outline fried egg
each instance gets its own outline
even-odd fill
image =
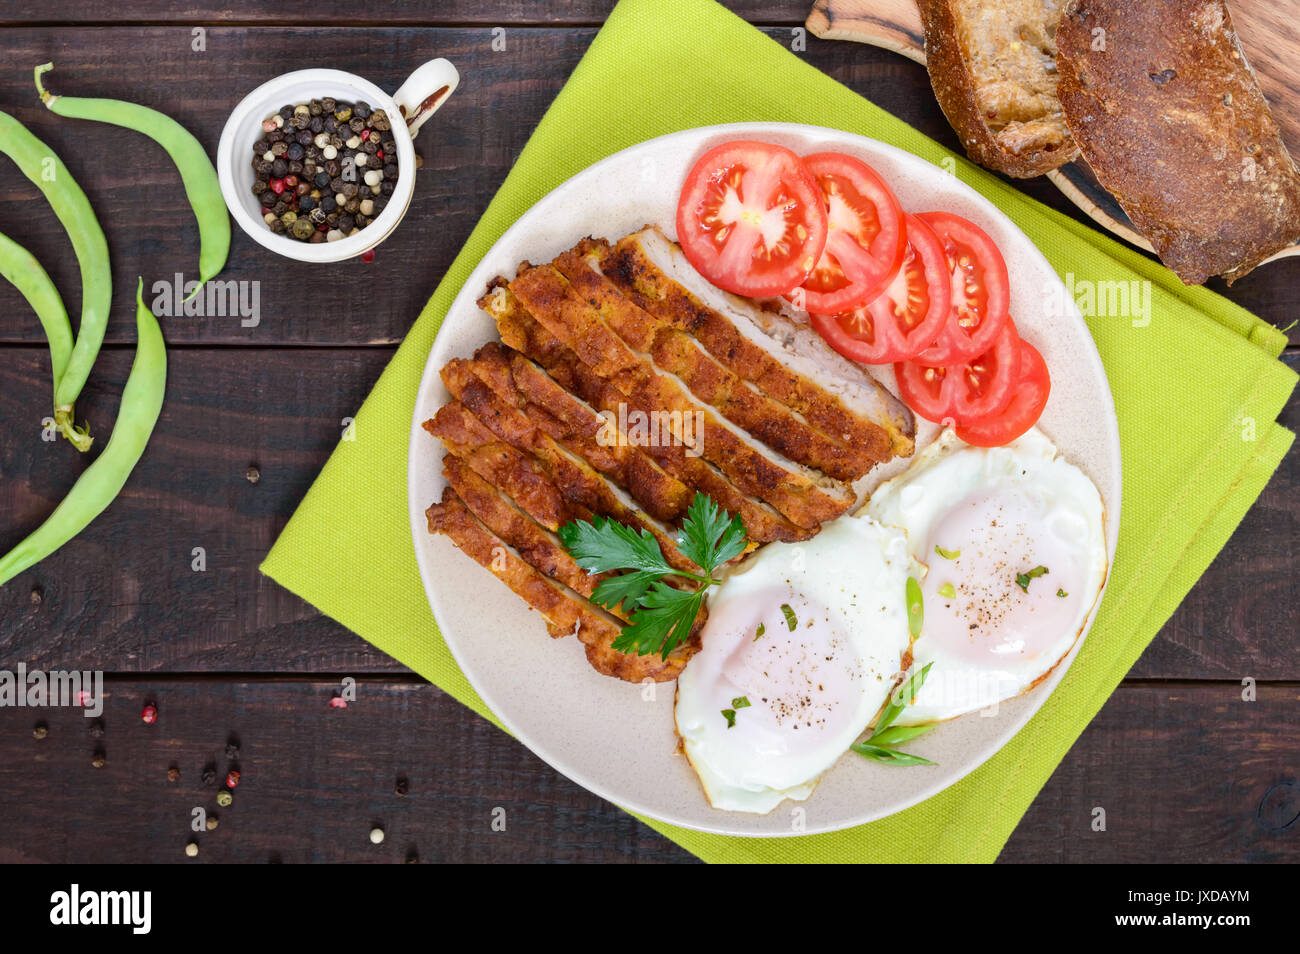
[[[1036,427],[1005,447],[972,448],[946,429],[901,475],[885,482],[872,495],[864,512],[883,525],[904,529],[912,558],[928,567],[922,582],[924,625],[912,649],[916,667],[934,663],[922,688],[896,722],[900,725],[926,724],[993,707],[1026,691],[1045,678],[1072,649],[1101,592],[1108,569],[1102,501],[1095,485],[1075,466],[1062,459],[1053,443]]]
[[[898,681],[910,640],[905,594],[907,577],[920,571],[909,558],[906,533],[868,518],[845,517],[827,525],[817,537],[799,544],[770,543],[744,562],[711,594],[701,648],[678,679],[674,718],[684,751],[714,808],[766,814],[787,798],[801,800],[810,796],[818,779],[867,728]]]

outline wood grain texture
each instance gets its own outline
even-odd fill
[[[369,9],[341,0],[278,0],[273,5],[261,0],[234,0],[218,8],[191,2],[161,4],[156,0],[119,0],[110,5],[71,0],[8,0],[0,14],[0,26],[33,23],[78,23],[117,24],[150,23],[240,25],[291,24],[390,26],[479,25],[515,27],[545,25],[600,25],[616,5],[616,0],[566,0],[544,3],[533,0],[432,0],[387,0],[381,5]],[[721,0],[721,4],[752,23],[801,24],[806,14],[806,0]]]
[[[343,434],[343,419],[354,415],[392,353],[387,349],[323,350],[173,349],[169,356],[169,387],[162,414],[146,453],[120,497],[75,541],[0,589],[0,667],[22,662],[55,668],[95,666],[113,671],[405,671],[401,666],[258,573],[259,564]],[[65,442],[43,442],[39,421],[47,411],[48,355],[35,348],[10,348],[0,366],[0,509],[4,516],[0,547],[8,549],[52,510],[86,464]],[[131,350],[116,348],[103,352],[79,409],[105,440],[132,357]],[[194,571],[195,547],[204,548],[205,570]],[[259,469],[256,485],[246,479],[249,466]],[[41,591],[41,603],[31,603],[33,588]]]
[[[422,861],[518,861],[649,862],[690,860],[692,856],[614,807],[563,778],[506,735],[431,686],[373,678],[358,681],[356,701],[341,711],[327,706],[339,683],[333,680],[263,680],[214,683],[209,680],[164,678],[153,680],[108,679],[102,739],[89,738],[87,719],[75,710],[0,709],[0,791],[7,793],[0,823],[0,861],[185,862],[183,847],[192,836],[201,844],[197,863],[401,862],[413,849]],[[1122,687],[1077,742],[1009,842],[1001,860],[1011,862],[1300,861],[1296,767],[1300,761],[1300,687],[1262,687],[1255,702],[1244,702],[1234,685],[1176,684]],[[221,810],[199,776],[209,763],[223,778],[229,766],[223,750],[230,735],[238,736],[240,780],[232,807]],[[194,836],[189,827],[194,807],[219,814],[219,829]],[[146,727],[138,715],[145,701],[157,703],[160,719]],[[1107,831],[1092,831],[1093,809],[1105,808]],[[48,737],[37,742],[30,733],[38,718],[48,723]],[[371,845],[367,833],[378,824],[387,833],[382,845]],[[504,811],[505,831],[492,831],[495,809]],[[107,757],[103,769],[90,766],[97,745]],[[408,779],[408,796],[392,793],[398,777]],[[174,785],[165,776],[173,763],[183,775]]]
[[[368,265],[356,260],[328,268],[298,263],[269,254],[236,228],[224,280],[257,283],[261,321],[253,328],[232,317],[191,317],[168,323],[169,344],[385,346],[399,342],[459,250],[545,111],[594,36],[592,28],[526,30],[508,37],[505,52],[493,53],[489,29],[373,30],[358,44],[357,31],[344,29],[216,28],[208,30],[206,54],[191,52],[188,33],[175,27],[110,30],[87,28],[4,29],[5,59],[0,67],[0,107],[11,111],[58,152],[88,193],[108,234],[114,270],[114,303],[107,340],[120,344],[134,341],[132,294],[141,262],[149,263],[148,283],[194,272],[198,239],[180,182],[166,157],[153,143],[124,129],[56,117],[38,106],[29,65],[54,59],[51,89],[132,99],[168,110],[214,152],[229,110],[238,98],[288,65],[313,57],[366,75],[388,90],[395,89],[413,67],[433,55],[445,55],[461,66],[463,85],[416,140],[425,160],[408,217]],[[935,104],[925,71],[881,49],[812,39],[801,57],[960,155],[960,145]],[[79,274],[61,225],[24,179],[0,178],[0,220],[6,233],[29,248],[49,271],[74,316],[79,310]],[[1300,261],[1282,261],[1244,279],[1233,290],[1233,299],[1269,320],[1284,326],[1300,311]],[[0,282],[0,344],[42,342],[40,325],[14,289]],[[1020,185],[1041,202],[1086,221],[1071,203],[1045,181]],[[766,29],[776,41],[791,44],[791,27]],[[313,292],[324,280],[333,285],[327,304]],[[147,86],[133,77],[152,76]]]
[[[80,407],[106,437],[134,345],[129,292],[141,261],[162,277],[194,268],[198,245],[178,180],[157,148],[126,131],[56,119],[35,104],[30,65],[55,58],[57,91],[138,99],[176,115],[212,151],[233,101],[272,74],[324,60],[394,89],[412,67],[437,54],[455,60],[466,82],[416,143],[426,161],[409,218],[373,262],[314,269],[269,256],[237,233],[227,278],[261,282],[261,322],[252,329],[222,318],[164,319],[172,370],[167,403],[154,441],[123,495],[76,543],[0,590],[0,668],[96,666],[125,674],[111,680],[104,770],[89,767],[94,744],[79,713],[0,709],[0,860],[182,861],[190,808],[215,805],[197,777],[233,731],[241,735],[244,782],[216,832],[201,835],[203,861],[402,861],[413,846],[424,861],[689,861],[689,854],[552,771],[514,741],[256,572],[257,565],[340,438],[342,418],[353,415],[614,2],[394,3],[379,10],[328,0],[270,5],[241,0],[221,10],[143,0],[102,4],[11,0],[0,14],[0,108],[11,110],[62,153],[103,217],[113,254],[117,292],[109,342]],[[1004,852],[1003,861],[1296,860],[1295,620],[1298,456],[1293,453],[1225,550],[1134,669],[1132,681],[1118,691],[1054,775]],[[8,546],[53,506],[83,465],[66,446],[41,442],[38,423],[48,401],[48,360],[36,321],[10,287],[0,291],[0,547]],[[810,39],[802,58],[959,153],[959,145],[933,100],[925,70],[882,49]],[[77,268],[56,221],[0,159],[0,228],[34,249],[77,313]],[[1282,326],[1300,312],[1300,261],[1261,268],[1231,289],[1232,299]],[[788,46],[808,1],[727,3]],[[359,678],[360,701],[341,713],[325,705],[342,676]],[[1019,183],[1027,195],[1081,218],[1049,182]],[[208,59],[189,52],[191,25],[207,24]],[[1238,703],[1242,676],[1262,680],[1259,703]],[[137,715],[145,697],[160,702],[161,722],[146,728]],[[492,26],[507,25],[507,52],[491,52]],[[1107,808],[1109,833],[1088,828],[1095,805]],[[507,832],[490,831],[491,808],[506,808]],[[38,744],[30,737],[36,717],[50,722],[50,737]],[[390,794],[398,773],[411,779],[406,800]],[[207,570],[191,570],[193,546],[206,548]],[[389,833],[378,849],[366,837],[375,822]],[[185,774],[177,787],[164,779],[172,760]],[[1300,404],[1293,400],[1283,423],[1300,426]]]
[[[155,437],[122,496],[72,544],[0,589],[0,666],[18,661],[51,668],[94,666],[116,672],[407,672],[399,665],[259,574],[256,568],[341,437],[343,418],[353,415],[392,353],[387,349],[186,349],[171,351],[170,389]],[[1300,577],[1300,455],[1291,454],[1229,544],[1137,665],[1134,676],[1154,678],[1300,680],[1300,661],[1294,652],[1295,580]],[[36,348],[10,349],[0,369],[0,434],[15,435],[0,443],[0,513],[11,515],[0,535],[0,547],[9,547],[53,508],[84,464],[67,445],[41,441],[39,423],[48,395],[48,356]],[[130,351],[114,348],[102,356],[82,408],[96,428],[107,428],[130,363]],[[1281,422],[1300,428],[1300,398],[1295,395]],[[195,546],[206,549],[207,570],[191,570]],[[259,467],[260,481],[252,486],[244,476],[251,463]],[[1300,369],[1300,353],[1290,353],[1287,362]],[[43,593],[39,605],[29,599],[34,587]]]

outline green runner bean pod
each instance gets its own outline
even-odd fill
[[[116,422],[107,446],[83,473],[57,508],[40,527],[0,559],[0,586],[54,552],[78,534],[116,498],[145,449],[161,411],[166,381],[166,350],[159,324],[143,300],[143,282],[141,278],[137,293],[137,318],[138,340],[133,365],[124,389]]]
[[[198,293],[199,288],[223,269],[228,256],[231,239],[230,222],[215,168],[197,139],[171,117],[147,107],[124,101],[100,98],[83,98],[53,95],[43,88],[41,75],[54,67],[51,62],[35,68],[36,87],[46,107],[60,116],[103,122],[130,129],[152,138],[165,149],[180,173],[185,190],[199,226],[201,244],[199,268],[201,282],[186,300]]]
[[[60,429],[79,450],[88,450],[91,444],[90,436],[73,425],[73,406],[85,383],[102,344],[111,303],[111,276],[107,242],[87,197],[55,153],[9,114],[0,110],[0,151],[10,156],[25,176],[42,191],[68,234],[79,263],[82,282],[82,315],[71,356],[63,373],[55,383],[56,402],[55,419]]]
[[[36,313],[42,324],[49,344],[55,386],[64,373],[74,348],[74,339],[67,313],[60,295],[40,263],[27,249],[0,232],[0,274],[20,291]]]

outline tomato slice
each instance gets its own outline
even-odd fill
[[[870,166],[851,156],[831,152],[805,156],[802,161],[816,179],[826,204],[829,227],[826,245],[817,265],[802,286],[789,296],[793,303],[813,314],[834,315],[864,306],[882,291],[901,267],[906,246],[901,205],[883,179]]]
[[[951,307],[948,320],[934,344],[915,359],[920,363],[940,367],[958,364],[987,351],[992,346],[1009,314],[1010,286],[1006,264],[995,243],[983,230],[968,220],[949,212],[925,212],[918,215],[935,231],[944,247],[951,278]]]
[[[933,230],[916,216],[904,214],[906,249],[899,271],[881,293],[865,307],[833,317],[811,314],[811,324],[831,346],[843,356],[866,364],[883,364],[911,359],[933,343],[948,316],[950,301],[950,280],[943,248]]]
[[[928,420],[946,425],[974,423],[995,416],[1009,405],[1018,382],[1021,340],[1009,316],[1004,322],[994,343],[986,352],[964,362],[944,367],[932,367],[915,360],[895,363],[896,380],[903,400],[918,414]]]
[[[705,278],[722,289],[750,297],[772,297],[786,294],[804,282],[820,258],[826,244],[828,220],[820,189],[811,173],[793,151],[771,144],[743,140],[724,143],[703,154],[688,175],[680,196],[676,217],[678,239],[688,260]]]
[[[979,446],[1000,446],[1015,440],[1036,423],[1046,405],[1050,392],[1050,378],[1045,361],[1035,347],[1022,340],[1020,344],[1019,377],[1010,401],[1006,407],[997,414],[967,423],[959,423],[955,430],[957,436],[968,444]]]

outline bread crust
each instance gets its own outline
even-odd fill
[[[1300,240],[1300,177],[1240,45],[1224,0],[1167,0],[1153,4],[1124,0],[1071,0],[1058,27],[1059,96],[1073,136],[1102,185],[1111,192],[1163,261],[1185,284],[1200,284],[1213,275],[1224,275],[1232,283],[1271,255]]]
[[[972,63],[976,56],[999,60],[1004,42],[1020,49],[1015,3],[1005,4],[1013,9],[999,11],[998,16],[1005,16],[1005,35],[985,38],[986,50],[974,51],[962,42],[961,0],[917,0],[924,28],[926,61],[934,93],[947,119],[959,135],[970,158],[984,166],[1018,178],[1037,177],[1074,159],[1079,153],[1053,97],[1032,93],[1032,77],[1004,74],[1002,85],[1015,87],[1019,80],[1028,99],[1047,100],[1040,116],[1007,120],[995,129],[989,122],[998,120],[980,100],[980,91],[992,88],[977,75]],[[1044,22],[1032,24],[1039,42],[1049,43],[1057,25],[1051,15],[1055,3],[1035,3]]]

